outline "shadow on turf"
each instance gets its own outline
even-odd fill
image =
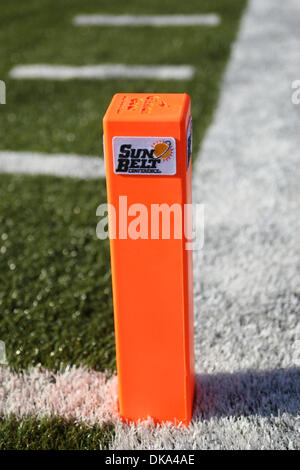
[[[300,411],[300,368],[290,368],[285,370],[281,369],[262,371],[249,370],[244,372],[212,374],[204,374],[196,376],[196,389],[193,418],[209,419],[213,417],[226,417],[230,416],[234,417],[256,415],[267,417],[272,416],[279,416],[285,412],[296,416]]]

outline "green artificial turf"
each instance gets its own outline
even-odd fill
[[[199,143],[211,118],[217,99],[221,76],[228,58],[232,41],[235,36],[240,15],[245,5],[245,0],[191,0],[187,2],[154,0],[150,2],[137,0],[125,1],[117,0],[108,2],[92,0],[83,4],[81,0],[29,0],[21,3],[17,0],[12,0],[1,7],[0,28],[0,79],[5,80],[7,88],[7,105],[0,108],[0,149],[29,151],[58,152],[101,155],[101,120],[114,92],[186,92],[191,95],[194,130],[194,148],[198,148]],[[34,80],[11,80],[8,72],[16,65],[33,63],[80,65],[110,63],[143,64],[187,64],[196,66],[196,76],[191,80],[178,81],[134,80],[123,80],[85,81],[75,80],[63,82]],[[159,28],[143,27],[126,28],[122,27],[75,27],[71,21],[74,15],[82,13],[186,14],[219,12],[222,21],[218,27],[163,27]]]
[[[58,369],[61,365],[82,363],[99,370],[114,369],[115,361],[111,283],[108,242],[96,238],[96,225],[100,218],[96,216],[96,207],[105,200],[105,182],[101,180],[88,181],[42,177],[31,177],[0,175],[0,339],[5,342],[9,365],[18,369],[39,363],[51,369]]]
[[[1,8],[0,27],[0,78],[7,82],[7,104],[0,107],[0,149],[32,150],[51,152],[73,152],[81,154],[101,154],[101,118],[113,94],[118,91],[188,92],[192,96],[194,127],[194,148],[196,148],[212,116],[221,77],[245,2],[244,0],[192,0],[184,3],[177,1],[116,1],[108,2],[91,0],[84,4],[78,0],[28,0],[22,3],[12,0]],[[110,268],[108,243],[96,239],[96,207],[106,199],[104,181],[82,181],[41,177],[2,176],[0,178],[0,339],[6,343],[9,364],[17,369],[40,363],[44,366],[55,369],[67,364],[85,364],[99,370],[115,369],[115,359]],[[8,72],[15,64],[40,63],[90,64],[97,63],[158,64],[194,64],[197,69],[196,78],[185,82],[144,80],[64,81],[9,80]],[[112,27],[74,27],[70,21],[75,14],[89,12],[151,14],[215,12],[221,15],[221,25],[217,27],[124,28]]]
[[[0,7],[0,79],[6,82],[6,106],[0,105],[0,150],[38,151],[52,153],[73,153],[85,155],[102,155],[102,117],[114,92],[188,92],[192,100],[194,156],[213,115],[224,70],[246,0],[191,0],[184,2],[177,0],[132,0],[90,1],[72,0],[11,0]],[[5,342],[9,367],[18,370],[37,364],[55,370],[70,364],[87,365],[97,370],[115,370],[115,354],[109,249],[108,242],[96,239],[96,207],[106,200],[104,180],[84,181],[41,176],[16,176],[0,175],[0,340]],[[37,420],[34,416],[20,420],[12,418],[0,418],[0,449],[91,449],[106,448],[113,435],[113,426],[98,427],[68,422],[59,417]],[[176,81],[137,80],[71,81],[14,80],[9,78],[9,72],[15,65],[36,63],[76,65],[109,64],[160,65],[195,65],[196,73],[192,80]],[[221,17],[221,25],[216,27],[125,28],[111,27],[74,27],[71,21],[74,15],[85,13],[173,14],[218,13]]]
[[[33,417],[29,417],[19,420],[13,416],[9,418],[0,418],[0,450],[98,450],[106,450],[113,436],[113,426],[107,423],[101,427],[95,425],[90,426],[80,423],[74,423],[59,417],[38,419]]]

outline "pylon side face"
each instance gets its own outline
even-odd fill
[[[104,140],[108,203],[114,206],[116,213],[116,238],[110,240],[118,378],[120,415],[126,420],[135,421],[151,418],[157,422],[190,423],[194,392],[193,300],[192,252],[187,250],[183,216],[184,205],[192,202],[191,187],[191,138],[190,97],[185,94],[117,94],[113,98],[104,118]],[[170,237],[166,236],[162,215],[157,216],[157,204],[170,208],[182,209],[182,218],[176,218],[175,211],[171,216]],[[162,224],[158,227],[153,226],[159,219]],[[178,233],[181,227],[181,239]]]

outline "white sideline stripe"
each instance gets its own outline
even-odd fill
[[[173,26],[216,26],[220,24],[220,16],[216,14],[206,14],[184,15],[157,15],[153,16],[149,15],[112,15],[90,14],[85,15],[78,15],[74,17],[73,24],[80,26],[127,26],[143,26],[141,25],[158,27]]]
[[[55,373],[38,367],[32,367],[26,372],[17,373],[5,367],[0,367],[0,416],[7,417],[11,415],[21,418],[28,416],[35,416],[39,418],[47,416],[58,416],[89,424],[100,424],[117,419],[117,379],[115,375],[109,378],[105,373],[98,372],[84,368],[69,367],[64,371]]]
[[[104,160],[99,157],[73,155],[71,154],[50,154],[31,152],[0,151],[0,173],[22,174],[41,175],[50,175],[62,177],[71,177],[85,179],[91,179],[103,177],[105,176]]]
[[[141,78],[148,79],[173,80],[181,80],[190,79],[194,76],[195,70],[194,66],[187,65],[171,66],[173,65],[155,66],[132,66],[120,64],[108,65],[71,66],[59,65],[34,64],[32,65],[20,65],[13,68],[10,72],[10,77],[17,79],[47,79],[58,80],[81,79],[97,79],[97,80],[126,78],[129,79],[137,79]]]
[[[205,204],[205,243],[202,251],[194,252],[195,332],[195,361],[199,387],[199,411],[188,428],[180,429],[164,426],[158,428],[117,424],[111,449],[299,449],[299,425],[300,307],[299,303],[300,267],[300,166],[299,162],[300,140],[300,107],[291,103],[291,82],[299,77],[300,32],[299,28],[300,0],[250,0],[240,28],[222,87],[220,102],[211,126],[205,136],[193,173],[193,201]]]

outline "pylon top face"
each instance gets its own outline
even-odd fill
[[[115,121],[122,121],[127,120],[132,121],[147,122],[151,121],[168,122],[181,121],[184,117],[184,113],[187,102],[189,99],[188,95],[184,93],[161,94],[133,93],[120,93],[115,94],[105,115],[104,120]]]

